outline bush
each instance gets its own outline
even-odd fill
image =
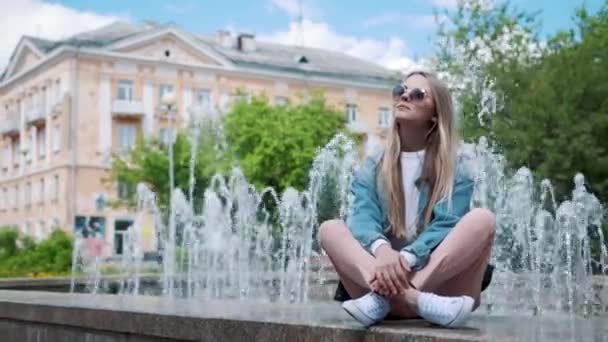
[[[47,239],[37,243],[27,236],[20,236],[19,232],[13,228],[0,228],[0,277],[49,276],[61,275],[69,272],[71,268],[72,251],[73,245],[71,237],[61,230],[54,230]]]

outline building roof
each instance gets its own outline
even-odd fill
[[[286,71],[318,76],[334,77],[362,82],[384,83],[399,77],[397,73],[374,63],[339,52],[313,48],[279,44],[255,40],[255,48],[250,50],[237,49],[236,44],[229,47],[222,45],[215,35],[194,35],[187,33],[199,47],[215,52],[238,67],[277,71]],[[113,44],[157,30],[172,27],[182,31],[172,24],[160,25],[153,23],[136,24],[118,21],[98,29],[78,34],[63,40],[54,41],[32,37],[23,37],[46,55],[63,46],[83,47],[93,49],[106,50]],[[5,77],[6,69],[0,80]],[[11,60],[17,57],[13,55]]]

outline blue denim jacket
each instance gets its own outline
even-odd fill
[[[351,192],[354,196],[354,201],[351,212],[347,220],[347,225],[355,237],[366,250],[370,251],[372,243],[379,239],[384,239],[391,242],[396,240],[390,236],[386,195],[378,176],[378,172],[382,151],[380,151],[367,158],[357,171],[351,186]],[[448,200],[440,201],[434,206],[432,220],[413,241],[405,245],[402,249],[416,255],[416,261],[414,265],[410,265],[415,271],[424,267],[428,261],[429,255],[443,240],[449,232],[456,224],[470,209],[471,198],[474,187],[473,179],[467,177],[460,164],[456,171],[453,190],[451,208],[448,208]],[[418,185],[420,189],[420,197],[418,205],[418,216],[421,223],[424,209],[428,200],[428,187],[424,182]]]

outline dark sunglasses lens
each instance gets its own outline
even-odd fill
[[[403,95],[405,91],[405,90],[402,85],[398,85],[394,87],[392,92],[393,98],[397,98]]]
[[[411,88],[410,95],[409,93],[411,99],[419,101],[420,100],[424,99],[425,93],[421,89],[417,88],[413,88],[412,90]]]

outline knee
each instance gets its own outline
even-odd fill
[[[495,234],[496,226],[496,215],[491,211],[485,208],[475,208],[471,210],[470,215],[474,217],[476,224],[477,229],[480,236],[484,236],[492,240]]]
[[[329,220],[324,222],[320,225],[318,235],[321,245],[325,250],[329,242],[330,243],[344,236],[344,233],[348,231],[348,230],[343,220]]]

